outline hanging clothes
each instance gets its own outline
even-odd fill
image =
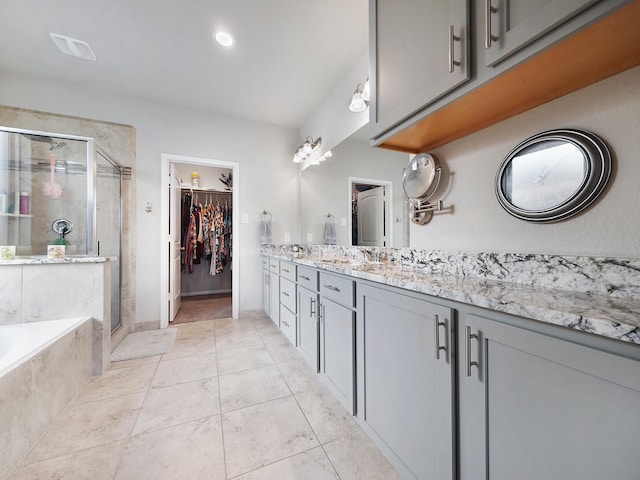
[[[232,245],[231,226],[232,212],[229,193],[215,193],[207,192],[203,193],[205,200],[204,206],[200,201],[199,195],[189,191],[182,196],[182,238],[185,248],[182,254],[182,271],[192,273],[194,269],[193,265],[201,263],[202,259],[207,259],[211,262],[209,270],[209,275],[216,275],[222,273],[226,267],[231,265]]]

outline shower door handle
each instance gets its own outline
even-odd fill
[[[97,256],[101,255],[100,254],[100,241],[97,241]]]

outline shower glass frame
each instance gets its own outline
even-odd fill
[[[66,140],[86,142],[86,174],[87,178],[86,193],[86,231],[85,240],[86,244],[84,252],[79,252],[66,256],[83,257],[97,256],[96,221],[96,197],[95,199],[96,185],[97,164],[96,160],[97,150],[94,138],[82,136],[55,133],[47,131],[24,129],[0,126],[0,133],[10,133],[29,136],[46,137],[58,140]],[[36,257],[46,255],[46,251],[41,252],[33,252],[25,257]]]

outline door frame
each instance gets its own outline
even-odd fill
[[[232,234],[234,249],[232,257],[232,316],[235,320],[239,317],[240,279],[239,254],[237,246],[240,245],[239,208],[240,191],[239,186],[239,163],[198,157],[161,153],[161,195],[160,220],[161,226],[160,239],[161,291],[160,328],[166,328],[169,324],[169,313],[168,309],[169,299],[168,285],[170,281],[169,274],[169,257],[170,253],[169,244],[171,240],[167,230],[169,223],[169,193],[170,183],[167,179],[170,175],[170,164],[175,163],[231,169],[233,178],[232,210]]]
[[[386,189],[385,216],[385,228],[387,243],[387,247],[394,246],[393,229],[393,182],[391,181],[348,176],[347,181],[348,192],[347,196],[348,206],[347,224],[348,234],[348,246],[352,246],[352,223],[351,207],[353,184],[361,184],[379,186],[384,186]]]

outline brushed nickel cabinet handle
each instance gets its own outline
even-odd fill
[[[315,313],[315,304],[316,300],[313,298],[311,298],[310,301],[310,315],[312,318]]]
[[[492,35],[492,28],[491,15],[497,13],[499,10],[491,5],[491,0],[485,0],[485,30],[486,28],[485,37],[485,48],[488,49],[492,46],[492,41],[497,41],[499,37]]]
[[[435,328],[435,347],[436,359],[439,360],[440,358],[440,351],[443,350],[446,352],[448,346],[440,346],[440,337],[439,333],[442,326],[446,327],[446,320],[440,323],[438,315],[435,315],[434,330]]]
[[[454,25],[449,25],[449,41],[448,72],[451,73],[454,71],[455,66],[460,66],[461,64],[460,62],[455,60],[454,55],[454,46],[456,41],[460,42],[461,37],[454,35]]]
[[[285,291],[280,292],[285,296],[287,297],[291,296]]]
[[[340,292],[341,290],[339,288],[329,284],[325,284],[324,287],[325,288],[329,290],[335,291],[336,292]]]
[[[302,275],[299,275],[299,277],[307,281],[310,281],[310,278],[306,276]]]
[[[479,338],[478,334],[471,334],[471,326],[467,325],[465,328],[465,342],[466,346],[465,351],[465,355],[466,373],[467,377],[471,377],[471,368],[474,366],[478,367],[479,363],[476,361],[471,361],[471,339],[475,339]]]

